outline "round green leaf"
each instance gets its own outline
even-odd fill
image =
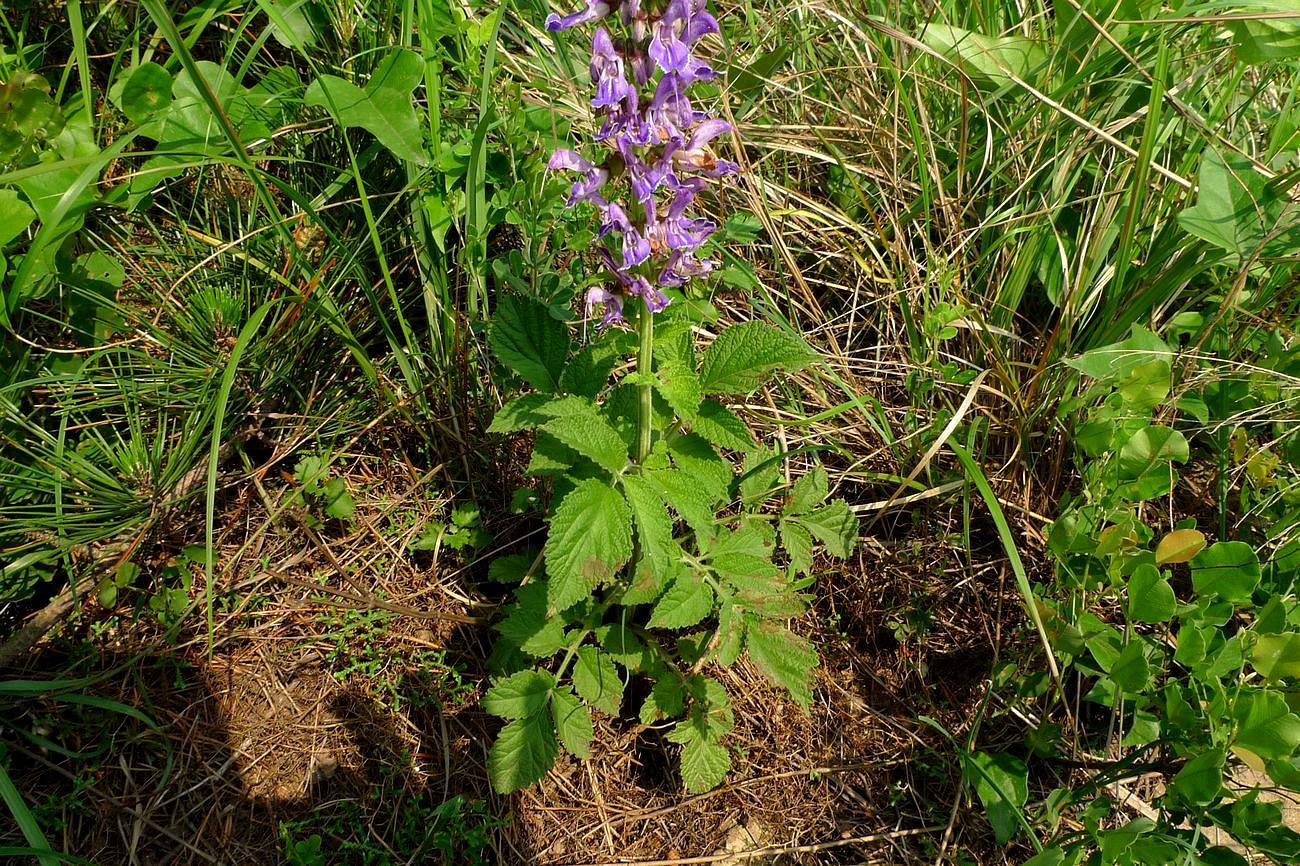
[[[1195,556],[1190,562],[1193,586],[1199,595],[1216,595],[1226,600],[1238,603],[1249,603],[1253,592],[1260,580],[1261,570],[1257,556],[1249,544],[1234,541],[1215,543]]]
[[[131,71],[120,92],[119,104],[124,114],[135,123],[144,123],[151,116],[168,107],[172,100],[173,77],[160,64],[148,62],[136,67]]]
[[[1176,606],[1176,598],[1172,588],[1159,569],[1147,562],[1138,567],[1128,581],[1129,606],[1129,616],[1134,620],[1147,623],[1165,623],[1173,616]]]

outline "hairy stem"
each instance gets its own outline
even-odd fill
[[[643,465],[650,452],[652,441],[652,390],[653,314],[643,305],[638,321],[639,346],[638,351],[638,372],[641,376],[640,387],[640,409],[638,429],[637,463]]]

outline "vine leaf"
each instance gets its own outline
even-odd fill
[[[747,393],[756,390],[777,370],[797,371],[811,362],[813,356],[807,345],[796,335],[761,322],[751,321],[735,325],[722,332],[704,353],[701,367],[700,378],[704,393]]]
[[[590,745],[594,736],[594,730],[590,712],[568,688],[558,688],[551,694],[551,713],[561,743],[573,755],[584,760],[590,757]]]
[[[672,584],[653,609],[649,625],[658,628],[683,628],[697,624],[713,611],[714,595],[712,588],[693,570],[682,568]]]
[[[0,189],[0,246],[5,245],[19,236],[34,221],[36,214],[27,204],[20,199],[17,191],[10,189]]]
[[[1248,604],[1261,578],[1261,569],[1257,556],[1251,546],[1243,542],[1217,542],[1199,553],[1190,560],[1191,576],[1193,587],[1198,595],[1216,595],[1229,601]]]
[[[745,423],[729,409],[715,400],[705,400],[701,404],[691,426],[692,431],[720,448],[744,452],[757,447],[757,443]]]
[[[548,599],[550,612],[557,612],[589,597],[597,585],[612,578],[617,570],[632,556],[631,514],[622,496],[606,483],[595,479],[588,479],[578,483],[564,498],[553,515],[544,551],[544,559],[549,576]]]
[[[1027,770],[1023,762],[1013,756],[1002,753],[974,752],[967,757],[963,766],[966,782],[972,786],[984,808],[999,845],[1005,845],[1021,828],[1022,819],[1020,814],[1028,799]]]
[[[418,54],[408,49],[399,48],[390,53],[379,65],[364,89],[338,76],[322,75],[307,88],[304,99],[306,105],[324,109],[344,127],[360,127],[371,133],[385,147],[402,160],[426,166],[429,161],[425,152],[423,137],[412,99],[412,92],[423,77],[423,63]]]
[[[806,712],[810,709],[812,695],[812,673],[818,663],[818,656],[810,641],[794,634],[784,627],[750,620],[746,629],[746,648],[750,658],[761,672],[776,685],[786,689],[797,704]]]
[[[495,790],[502,794],[510,793],[540,781],[554,764],[559,752],[554,721],[550,713],[540,712],[533,715],[512,721],[505,726],[490,750],[488,758],[489,777]]]
[[[498,359],[538,391],[553,392],[558,390],[561,375],[568,357],[571,342],[567,326],[553,317],[546,306],[536,301],[505,295],[493,316],[488,338],[489,346]]]
[[[617,716],[622,702],[624,684],[611,657],[594,646],[585,646],[578,650],[572,676],[573,684],[578,694],[591,706],[612,716]]]

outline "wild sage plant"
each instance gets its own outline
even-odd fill
[[[690,302],[683,290],[716,267],[703,251],[717,224],[690,213],[697,196],[739,167],[716,157],[710,145],[732,128],[709,116],[692,101],[691,86],[717,77],[695,51],[720,29],[705,0],[590,0],[583,10],[545,22],[551,32],[595,22],[590,66],[599,125],[587,154],[568,148],[554,152],[548,167],[573,173],[568,206],[591,206],[601,221],[593,255],[607,275],[585,293],[587,316],[604,307],[595,338],[575,353],[569,329],[538,301],[506,297],[497,309],[488,341],[497,357],[537,390],[509,402],[496,416],[488,432],[537,431],[529,473],[550,480],[547,540],[540,554],[516,554],[493,562],[492,577],[520,583],[501,620],[495,662],[503,672],[484,697],[485,709],[508,720],[491,751],[488,770],[496,789],[509,792],[541,780],[563,747],[579,758],[589,757],[594,711],[617,717],[634,713],[643,725],[667,725],[669,740],[680,745],[682,781],[695,792],[721,783],[731,765],[726,738],[734,724],[728,693],[708,671],[747,658],[807,710],[817,654],[787,623],[807,610],[815,539],[832,554],[847,558],[857,537],[857,520],[843,500],[828,502],[828,475],[820,467],[789,486],[781,475],[783,456],[760,446],[743,422],[715,396],[753,392],[777,370],[798,370],[813,356],[797,335],[755,321],[724,329],[696,362],[693,337],[703,305]],[[621,363],[635,351],[635,365]]]

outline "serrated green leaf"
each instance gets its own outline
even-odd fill
[[[531,583],[521,586],[515,592],[517,602],[504,608],[505,617],[495,627],[503,637],[531,656],[545,658],[555,653],[565,645],[564,625],[563,620],[547,615],[547,588],[545,581]]]
[[[714,601],[713,589],[693,570],[683,569],[653,609],[649,624],[653,628],[683,628],[696,625],[712,613]]]
[[[590,757],[590,746],[594,736],[594,728],[589,709],[567,688],[557,688],[551,695],[551,713],[560,741],[567,750],[576,757],[585,760]]]
[[[551,420],[551,416],[540,411],[542,407],[555,400],[550,395],[539,393],[529,393],[511,400],[497,412],[486,432],[496,434],[507,434],[544,425]]]
[[[533,451],[526,471],[529,475],[540,476],[550,476],[567,474],[580,459],[578,454],[544,431],[539,431],[534,443]]]
[[[730,705],[730,698],[724,686],[718,680],[702,675],[692,675],[686,682],[686,690],[696,703],[691,712],[693,717],[697,717],[714,739],[719,739],[734,728],[734,714]]]
[[[813,470],[797,480],[792,487],[783,514],[789,516],[805,514],[820,505],[829,495],[829,475],[823,467],[817,465]]]
[[[540,781],[552,767],[559,753],[553,717],[548,713],[539,713],[529,717],[515,720],[505,726],[490,750],[488,760],[489,777],[495,790],[501,794],[507,794]]]
[[[661,366],[656,373],[655,387],[680,418],[688,422],[695,418],[699,409],[703,396],[702,386],[694,370],[683,361],[671,361]]]
[[[697,794],[712,790],[723,782],[731,767],[730,754],[726,747],[718,743],[692,725],[687,728],[694,733],[677,741],[682,743],[680,761],[683,784],[688,793]]]
[[[684,707],[685,693],[680,682],[672,675],[664,671],[661,677],[655,680],[651,692],[640,709],[639,718],[645,724],[652,724],[662,716],[672,718],[682,713]]]
[[[774,451],[761,447],[745,453],[742,463],[739,489],[741,501],[747,506],[764,501],[769,497],[780,479],[780,466],[781,460]]]
[[[812,554],[813,540],[811,534],[805,529],[797,524],[786,521],[780,523],[781,542],[789,557],[791,569],[796,573],[807,574],[811,571],[813,561]]]
[[[547,572],[550,578],[548,600],[551,611],[559,611],[587,598],[600,583],[610,580],[632,554],[632,536],[631,515],[626,503],[618,491],[601,481],[588,479],[579,483],[564,497],[551,520],[544,553]]]
[[[1198,595],[1207,596],[1213,595],[1238,604],[1249,603],[1261,576],[1261,568],[1257,557],[1251,546],[1243,542],[1217,542],[1199,553],[1190,560],[1192,584]]]
[[[1148,562],[1138,566],[1128,581],[1128,601],[1129,617],[1139,622],[1152,623],[1163,623],[1171,620],[1176,608],[1176,598],[1172,587],[1159,569]]]
[[[484,697],[482,703],[484,710],[493,715],[509,719],[520,719],[536,715],[544,709],[550,692],[555,683],[553,676],[548,672],[536,670],[524,670],[496,682]]]
[[[594,646],[585,646],[578,650],[572,674],[573,684],[579,696],[594,708],[613,716],[618,716],[622,702],[624,683],[611,657]]]
[[[612,474],[617,474],[625,468],[628,460],[627,445],[617,431],[606,421],[594,412],[586,415],[572,415],[554,418],[545,425],[545,431],[567,447],[592,460],[599,466]]]
[[[713,557],[710,561],[711,567],[729,584],[739,591],[766,592],[777,592],[785,586],[782,572],[765,557],[748,553],[726,553]]]
[[[650,568],[655,576],[666,575],[673,560],[673,521],[659,493],[651,483],[639,476],[628,475],[623,478],[623,489],[635,521],[637,536],[646,567]]]
[[[686,475],[694,479],[697,485],[711,502],[719,504],[730,500],[730,486],[734,478],[734,471],[730,462],[722,458],[708,441],[693,434],[674,437],[669,444],[669,451],[676,466]]]
[[[552,317],[548,308],[539,302],[506,294],[500,301],[493,317],[488,339],[489,346],[498,359],[537,390],[547,392],[557,392],[563,369],[567,360],[571,341],[567,326]]]
[[[655,488],[663,499],[690,527],[700,539],[706,540],[712,537],[714,530],[714,516],[712,507],[707,497],[689,476],[678,470],[647,470],[643,475]]]
[[[718,447],[741,452],[752,450],[758,445],[745,423],[730,410],[717,401],[705,399],[700,405],[697,413],[691,425],[691,431]]]
[[[645,645],[628,626],[620,623],[600,625],[593,631],[605,652],[618,664],[631,670],[641,672],[649,664],[650,656]]]
[[[787,690],[796,703],[806,712],[810,709],[812,697],[812,673],[819,661],[817,654],[810,641],[794,634],[784,627],[774,624],[751,621],[746,624],[746,648],[750,658],[758,669],[774,684]]]
[[[718,614],[717,643],[714,653],[718,663],[729,667],[737,661],[744,647],[744,638],[745,630],[743,614],[740,608],[728,598],[723,600]]]
[[[824,545],[828,553],[842,559],[847,559],[852,553],[857,543],[859,520],[844,500],[840,499],[810,513],[791,519],[791,523],[796,523],[806,529]]]
[[[560,386],[565,392],[594,399],[605,387],[616,364],[617,356],[613,346],[606,342],[596,344],[588,344],[575,354],[570,362],[564,366],[560,379]]]
[[[536,558],[536,552],[523,552],[499,557],[491,562],[488,569],[488,580],[499,583],[518,583],[524,579]]]
[[[752,321],[734,325],[722,332],[703,354],[700,377],[704,393],[747,393],[757,389],[777,370],[797,371],[810,362],[813,356],[805,343],[795,335],[762,322]]]

